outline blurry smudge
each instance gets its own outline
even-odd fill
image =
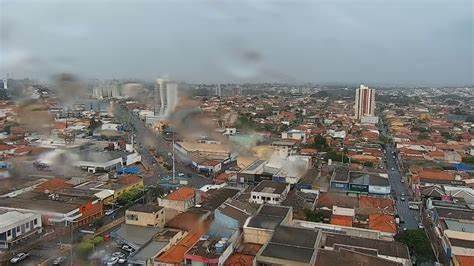
[[[17,121],[20,125],[24,127],[30,132],[34,131],[45,135],[49,135],[53,126],[54,120],[52,116],[49,112],[47,106],[35,100],[31,100],[20,103],[18,108],[17,117]]]
[[[67,73],[63,73],[58,75],[53,78],[54,83],[53,87],[55,91],[55,94],[63,105],[67,108],[72,108],[74,104],[78,102],[81,99],[85,98],[87,94],[83,85],[78,78],[71,74]]]
[[[259,62],[262,60],[262,56],[258,51],[252,50],[246,50],[242,51],[242,56],[246,61],[253,62]]]

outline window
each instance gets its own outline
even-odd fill
[[[34,219],[34,225],[37,225],[38,222],[37,219]]]
[[[10,237],[11,235],[11,230],[8,230],[7,232],[7,236]]]
[[[20,230],[20,226],[19,225],[16,229],[17,233],[20,232],[21,228]]]
[[[129,220],[138,221],[138,217],[137,215],[129,214],[127,216],[126,214],[126,219]]]
[[[253,199],[256,199],[257,198],[254,194],[253,197]]]
[[[29,228],[29,223],[26,223],[25,225],[28,230]]]

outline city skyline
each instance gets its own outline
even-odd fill
[[[404,1],[387,6],[375,1],[339,1],[328,3],[324,1],[288,3],[265,2],[261,3],[247,2],[241,3],[201,1],[192,6],[167,2],[153,3],[140,0],[132,9],[129,4],[123,2],[112,5],[99,2],[94,10],[76,2],[60,5],[56,2],[23,2],[1,1],[1,43],[0,55],[3,59],[0,68],[0,74],[10,73],[12,78],[25,77],[47,79],[52,75],[63,72],[72,73],[84,79],[134,78],[152,80],[158,76],[167,76],[171,79],[193,83],[235,82],[348,83],[418,86],[463,86],[472,84],[472,7],[471,1],[427,2]],[[423,16],[418,12],[423,7]]]

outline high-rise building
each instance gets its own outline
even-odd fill
[[[372,117],[375,116],[375,91],[364,85],[360,85],[360,87],[356,90],[355,101],[354,110],[355,108],[355,117],[358,119],[362,119],[360,118],[368,116]]]

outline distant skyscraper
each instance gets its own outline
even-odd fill
[[[354,109],[355,107],[355,116],[357,119],[361,119],[362,117],[369,116],[374,116],[375,114],[375,90],[371,89],[364,85],[360,85],[360,86],[356,91]]]

